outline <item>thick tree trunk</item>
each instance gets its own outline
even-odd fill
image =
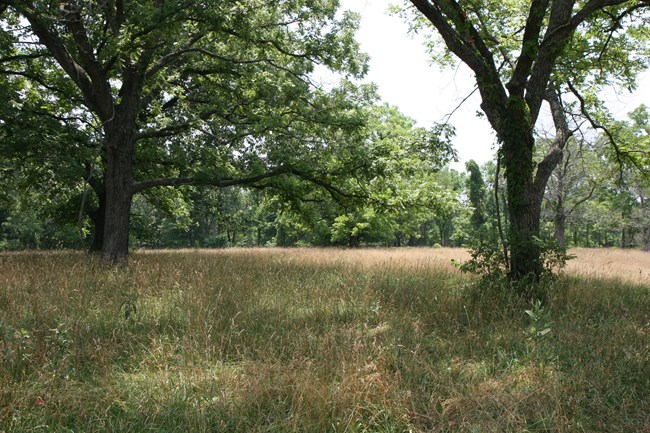
[[[127,138],[108,141],[107,146],[106,175],[105,181],[106,193],[106,205],[104,235],[102,250],[102,256],[105,261],[114,264],[122,264],[126,262],[128,254],[130,217],[134,183],[132,161],[133,143]]]
[[[538,199],[529,196],[526,200],[529,204],[516,206],[515,210],[511,205],[510,218],[509,243],[510,249],[510,279],[517,281],[525,280],[534,281],[539,280],[542,270],[542,265],[540,257],[541,250],[538,242],[539,234],[541,206],[536,203]]]
[[[534,137],[529,113],[525,102],[516,98],[512,98],[508,108],[508,118],[503,122],[500,137],[503,144],[503,162],[506,170],[505,175],[507,183],[507,194],[510,226],[508,233],[510,251],[509,276],[513,281],[535,281],[540,277],[542,269],[540,258],[540,247],[537,241],[539,234],[541,207],[543,192],[534,183],[534,168],[533,157]]]

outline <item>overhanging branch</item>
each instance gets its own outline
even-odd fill
[[[221,178],[217,177],[213,178],[189,177],[165,178],[159,178],[151,179],[135,182],[131,189],[134,194],[150,188],[170,186],[173,187],[188,185],[206,185],[218,187],[225,187],[238,185],[243,186],[250,185],[274,177],[287,174],[288,170],[284,168],[280,168],[265,173],[253,176],[240,178]]]
[[[570,90],[578,100],[580,104],[580,111],[594,129],[603,131],[611,146],[615,149],[616,161],[621,169],[623,166],[623,154],[612,132],[605,126],[599,123],[593,118],[589,112],[585,99],[569,80],[567,83]],[[621,179],[622,177],[622,170],[621,172]]]
[[[151,179],[135,182],[131,189],[132,193],[138,193],[150,188],[161,187],[174,187],[190,185],[201,185],[217,187],[243,186],[258,187],[260,182],[273,178],[284,176],[293,176],[311,183],[324,189],[337,201],[343,198],[348,198],[361,199],[366,197],[360,195],[351,193],[343,190],[322,179],[320,179],[315,175],[298,169],[287,167],[280,167],[270,171],[256,175],[238,178],[221,178],[217,177],[213,178],[191,177],[163,178]]]

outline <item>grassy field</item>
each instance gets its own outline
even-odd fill
[[[209,251],[135,252],[127,269],[109,269],[79,253],[0,253],[0,432],[627,432],[650,432],[650,253],[612,250],[580,250],[558,280],[552,283],[547,307],[508,301],[498,294],[478,291],[470,277],[458,273],[449,260],[467,258],[465,251],[446,249],[358,250],[254,249]]]

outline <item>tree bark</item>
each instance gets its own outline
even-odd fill
[[[509,231],[510,262],[509,276],[513,281],[532,280],[537,280],[541,274],[542,267],[540,261],[540,247],[537,241],[539,234],[541,207],[543,188],[540,192],[533,179],[534,171],[533,154],[534,140],[533,129],[529,111],[526,103],[521,97],[510,97],[507,112],[507,117],[501,122],[499,136],[502,142],[503,150],[510,226]]]
[[[560,196],[556,205],[554,220],[554,236],[559,247],[564,248],[566,247],[566,217],[564,208],[563,203]]]
[[[105,177],[106,189],[106,205],[104,235],[102,250],[102,258],[107,262],[113,264],[123,264],[127,261],[129,240],[129,229],[134,180],[133,171],[133,162],[132,158],[134,145],[133,132],[135,128],[118,118],[111,128],[107,128],[106,163],[106,173]]]

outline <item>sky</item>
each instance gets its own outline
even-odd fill
[[[451,166],[458,170],[464,170],[465,162],[472,159],[481,164],[493,158],[495,151],[495,135],[486,119],[477,117],[476,113],[480,110],[480,98],[477,91],[457,109],[458,105],[472,93],[475,84],[472,72],[463,65],[450,69],[442,69],[437,65],[432,65],[424,45],[424,38],[408,34],[408,25],[399,16],[391,16],[386,12],[390,4],[399,2],[388,0],[341,0],[341,9],[361,13],[361,22],[357,37],[363,51],[370,55],[369,72],[365,81],[377,83],[382,100],[398,107],[401,112],[416,120],[420,126],[428,127],[437,122],[444,122],[450,113],[454,112],[449,121],[457,129],[453,143],[459,155],[459,162]],[[611,110],[620,118],[625,118],[625,114],[645,101],[647,106],[650,99],[650,72],[642,75],[639,88],[633,95],[616,93],[610,90],[605,95]]]

